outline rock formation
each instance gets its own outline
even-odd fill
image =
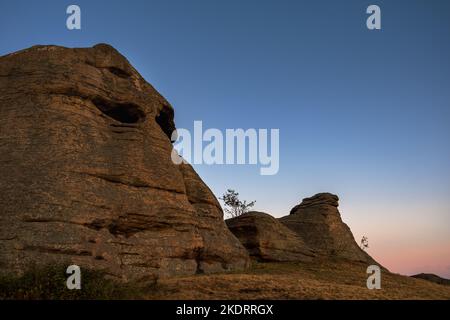
[[[171,161],[172,144],[169,137],[174,129],[174,112],[171,106],[151,85],[146,82],[124,57],[109,45],[101,44],[92,48],[72,49],[55,46],[37,46],[1,57],[0,66],[0,273],[21,273],[34,264],[74,263],[83,268],[103,269],[113,276],[126,280],[155,275],[164,276],[202,273],[245,268],[250,260],[246,251],[226,227],[221,208],[213,194],[188,164],[176,165]]]
[[[320,255],[328,257],[342,258],[353,261],[359,261],[372,264],[378,264],[368,254],[359,247],[354,238],[350,229],[342,220],[338,208],[338,196],[328,193],[320,193],[305,199],[291,210],[290,215],[280,218],[280,221],[286,226],[299,235],[308,246]]]
[[[260,212],[249,212],[239,216],[225,221],[231,231],[242,243],[252,257],[259,261],[278,261],[282,262],[291,261],[311,261],[314,256],[313,251],[308,248],[300,237],[281,223],[275,218],[268,214]]]
[[[431,282],[439,284],[444,285],[450,286],[450,279],[448,279],[442,278],[434,274],[425,273],[421,273],[411,276],[411,277],[419,279],[422,279]]]

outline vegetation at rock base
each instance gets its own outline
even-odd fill
[[[69,276],[66,272],[66,266],[59,265],[55,266],[33,267],[21,276],[0,276],[0,299],[9,300],[9,299],[18,300],[86,300],[133,299],[138,299],[142,296],[143,292],[150,292],[154,283],[145,288],[142,285],[130,284],[125,285],[107,277],[104,272],[85,269],[82,272],[81,280],[82,286],[80,290],[69,290],[66,285],[66,281]]]

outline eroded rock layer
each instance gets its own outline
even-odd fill
[[[146,82],[124,57],[109,45],[100,44],[92,48],[72,49],[55,46],[36,46],[0,58],[0,273],[20,273],[35,264],[73,263],[85,268],[104,269],[110,274],[125,280],[154,275],[165,276],[239,269],[248,266],[249,257],[242,245],[226,228],[221,208],[213,194],[188,164],[176,165],[171,161],[172,144],[169,138],[175,127],[172,107],[151,85]]]
[[[252,257],[259,261],[270,262],[288,262],[311,261],[314,256],[314,252],[309,248],[297,234],[286,227],[275,218],[268,214],[260,212],[249,212],[239,216],[225,221],[232,232],[242,243]]]
[[[299,235],[308,246],[320,255],[327,257],[331,257],[342,258],[353,261],[359,261],[374,264],[376,263],[369,255],[358,246],[349,227],[342,221],[341,216],[338,210],[338,196],[328,193],[320,193],[305,199],[291,210],[290,215],[280,218],[280,221],[286,226]]]

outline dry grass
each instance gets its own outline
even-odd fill
[[[423,280],[382,272],[382,290],[369,290],[366,286],[367,273],[365,265],[346,262],[337,262],[323,261],[311,263],[255,263],[251,269],[243,273],[204,275],[166,279],[161,279],[154,291],[143,297],[147,299],[450,299],[450,286],[439,285]]]
[[[64,268],[53,267],[40,269],[34,269],[20,278],[0,278],[0,299],[189,299],[316,299],[450,299],[450,286],[438,285],[425,280],[392,274],[383,270],[381,290],[370,290],[366,288],[366,281],[367,277],[365,265],[346,262],[328,261],[316,261],[312,263],[256,263],[247,271],[241,272],[160,279],[157,284],[150,286],[120,286],[116,283],[103,278],[103,274],[95,272],[84,274],[84,290],[75,293],[65,289],[66,274]]]

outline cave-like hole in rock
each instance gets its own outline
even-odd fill
[[[101,98],[97,98],[92,100],[95,106],[104,114],[120,122],[125,123],[139,123],[145,121],[145,115],[143,111],[137,105],[130,103],[118,103],[112,102]]]
[[[127,72],[119,68],[115,67],[108,67],[107,69],[112,73],[117,76],[123,78],[129,78],[131,75]]]
[[[160,126],[162,130],[172,142],[174,142],[172,139],[172,134],[175,130],[174,117],[174,113],[172,108],[168,107],[165,106],[156,117],[155,119],[159,126]]]

